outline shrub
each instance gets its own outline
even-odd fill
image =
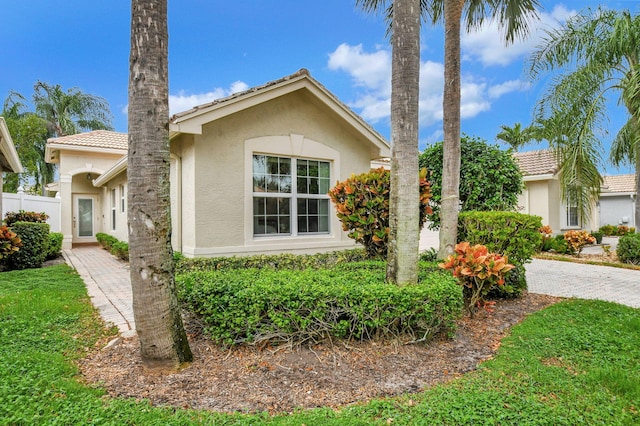
[[[558,235],[550,241],[550,247],[549,251],[552,251],[559,254],[573,254],[567,242],[564,238],[564,235]]]
[[[490,145],[480,138],[463,135],[461,139],[461,156],[459,198],[461,211],[504,211],[514,210],[517,205],[518,196],[524,188],[522,174],[515,160],[509,151],[502,150],[496,145]],[[437,229],[440,225],[440,213],[443,167],[443,143],[439,142],[426,148],[419,158],[419,166],[427,169],[433,195],[431,202],[433,212],[428,217],[430,228]]]
[[[578,257],[582,250],[587,244],[591,244],[595,242],[595,238],[586,231],[582,230],[571,230],[566,232],[563,236],[564,240],[566,241],[570,251],[570,252]]]
[[[551,227],[549,225],[545,225],[540,228],[539,231],[541,235],[542,241],[541,239],[540,251],[549,251],[551,247],[552,236],[553,232]]]
[[[623,236],[629,233],[629,227],[624,225],[618,225],[616,229],[616,235],[619,236]]]
[[[326,253],[310,254],[294,254],[260,255],[236,257],[195,258],[175,257],[176,265],[176,274],[200,271],[210,271],[226,269],[244,269],[248,268],[265,269],[284,269],[297,270],[329,268],[339,264],[362,261],[368,258],[364,249],[353,249]]]
[[[5,215],[5,224],[10,227],[15,223],[19,222],[45,223],[49,216],[43,212],[39,212],[41,213],[29,211],[20,210],[17,212],[7,212]]]
[[[63,237],[63,233],[49,233],[48,238],[47,246],[45,256],[45,260],[49,260],[57,258],[60,255],[62,246]]]
[[[467,242],[457,243],[455,250],[455,254],[451,255],[439,266],[444,269],[450,270],[464,288],[463,291],[466,307],[472,317],[476,310],[494,286],[501,286],[505,284],[505,275],[515,266],[508,263],[508,258],[496,253],[490,253],[485,245],[477,244],[472,246]]]
[[[508,275],[505,284],[495,289],[492,295],[498,297],[517,297],[527,288],[524,265],[528,263],[541,245],[542,237],[540,230],[542,226],[542,219],[538,216],[527,215],[515,212],[461,212],[459,216],[458,241],[468,241],[471,245],[482,244],[492,253],[499,253],[507,257],[514,266],[517,272]]]
[[[97,233],[96,238],[103,248],[110,252],[113,255],[121,259],[129,261],[128,243],[119,241],[118,239],[108,234],[102,233]]]
[[[598,230],[601,232],[606,236],[611,236],[616,235],[617,231],[617,229],[615,226],[611,225],[604,225]]]
[[[39,268],[45,259],[48,242],[49,229],[49,225],[45,223],[21,222],[15,222],[10,229],[17,234],[22,241],[22,247],[8,258],[9,264],[9,269],[16,269]]]
[[[389,218],[390,171],[380,168],[358,175],[353,175],[343,182],[339,182],[330,190],[329,195],[336,209],[338,217],[342,223],[344,231],[348,231],[348,236],[364,246],[370,258],[386,258],[389,233],[390,229]],[[426,168],[419,172],[420,191],[418,203],[420,214],[419,222],[422,229],[427,214],[431,212],[429,201],[431,196],[429,183],[426,177]]]
[[[599,231],[594,231],[596,232],[591,232],[591,234],[595,239],[596,244],[601,244],[604,235],[603,233]]]
[[[7,258],[18,251],[22,244],[20,237],[6,226],[0,226],[0,266],[2,268]]]
[[[618,257],[621,262],[633,264],[640,265],[640,234],[633,234],[629,233],[619,239],[616,252]]]
[[[385,282],[385,263],[380,261],[343,264],[327,269],[308,269],[303,271],[258,269],[224,270],[179,274],[176,279],[180,298],[187,308],[202,318],[206,331],[216,341],[230,345],[241,343],[284,342],[296,344],[317,341],[328,337],[346,339],[368,339],[400,337],[416,340],[425,340],[439,332],[452,332],[462,307],[462,291],[454,278],[447,274],[421,271],[419,284],[400,287]]]

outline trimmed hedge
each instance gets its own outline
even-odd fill
[[[186,258],[178,254],[174,256],[176,263],[176,274],[200,271],[210,271],[226,269],[244,269],[248,268],[267,269],[286,269],[297,270],[325,268],[344,263],[363,261],[368,258],[365,249],[352,249],[325,253],[296,255],[292,254],[262,255],[203,258]]]
[[[421,268],[420,284],[402,287],[385,283],[385,263],[368,261],[337,265],[328,269],[284,270],[258,269],[230,269],[182,274],[176,276],[180,299],[187,308],[200,317],[205,326],[205,331],[216,341],[224,344],[282,342],[297,344],[329,338],[354,339],[371,339],[395,337],[412,340],[426,340],[440,332],[451,333],[455,328],[455,321],[462,313],[462,288],[450,274],[444,272],[434,273],[438,266],[431,264]]]
[[[108,234],[104,233],[97,233],[96,236],[97,241],[101,244],[101,246],[115,256],[121,259],[128,261],[129,259],[129,251],[128,243],[123,242],[112,236]]]
[[[488,251],[508,256],[508,261],[516,266],[507,276],[505,285],[498,288],[491,295],[501,297],[518,296],[527,288],[524,265],[530,261],[542,243],[542,235],[539,230],[542,226],[542,217],[512,212],[493,211],[485,212],[471,211],[473,212],[461,212],[459,216],[458,235],[458,242],[467,241],[472,244],[481,244],[487,246]]]
[[[640,234],[627,234],[619,239],[616,251],[618,257],[621,262],[633,264],[640,265]]]
[[[46,252],[45,255],[45,260],[49,260],[57,258],[61,253],[62,244],[63,240],[63,233],[49,233]]]
[[[16,222],[11,226],[11,230],[16,233],[22,242],[22,247],[8,258],[8,268],[14,270],[18,269],[37,268],[41,267],[46,257],[49,240],[49,234],[50,226],[46,223],[24,222]]]

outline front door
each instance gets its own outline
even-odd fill
[[[96,197],[92,195],[74,195],[73,206],[74,204],[73,219],[73,243],[82,243],[95,242],[95,219]]]

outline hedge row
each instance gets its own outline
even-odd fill
[[[22,245],[17,252],[10,255],[7,259],[8,269],[13,270],[18,270],[30,268],[37,268],[41,267],[49,252],[49,233],[50,227],[47,223],[33,222],[16,222],[11,224],[11,230],[21,239]]]
[[[290,270],[252,269],[235,270],[231,269],[181,274],[176,276],[180,299],[188,309],[200,317],[205,326],[205,331],[216,341],[230,345],[246,342],[284,342],[296,344],[328,338],[356,339],[399,338],[414,340],[426,340],[440,332],[451,333],[455,327],[455,320],[460,317],[462,309],[462,288],[449,273],[434,273],[435,265],[425,265],[420,273],[420,284],[402,287],[385,283],[385,263],[369,261],[344,264],[325,269]]]
[[[112,236],[105,233],[97,233],[96,236],[97,241],[101,244],[101,246],[115,256],[121,259],[128,261],[129,259],[129,247],[127,242],[123,242]]]

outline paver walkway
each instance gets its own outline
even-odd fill
[[[118,259],[102,248],[95,246],[85,246],[63,251],[63,255],[69,265],[77,271],[87,286],[88,292],[93,304],[99,311],[105,322],[115,324],[124,338],[136,335],[132,304],[132,294],[128,264]]]
[[[640,271],[609,267],[566,262],[534,259],[532,263],[526,265],[529,292],[565,297],[571,297],[602,300],[615,302],[640,309]],[[75,268],[86,283],[89,295],[94,305],[100,312],[105,321],[116,325],[124,337],[135,336],[135,326],[132,305],[132,296],[128,265],[101,248],[96,246],[86,246],[63,251],[67,264]]]

